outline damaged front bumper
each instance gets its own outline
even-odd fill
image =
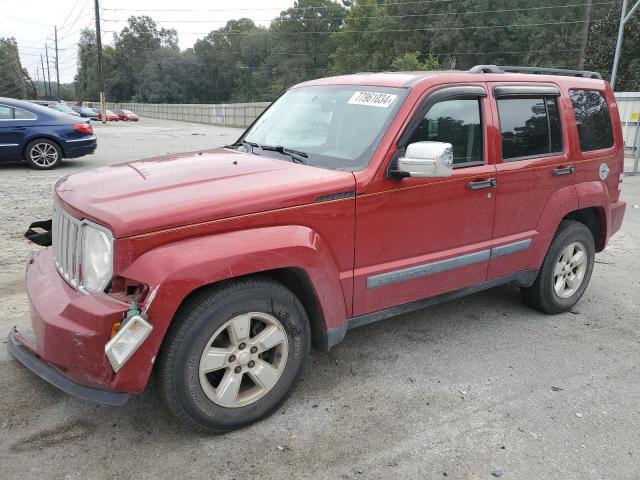
[[[105,354],[105,345],[109,342],[113,324],[121,321],[128,311],[129,305],[117,299],[104,295],[86,295],[72,288],[59,274],[54,265],[51,249],[47,248],[31,258],[26,271],[26,284],[31,310],[32,332],[20,332],[15,329],[9,334],[9,351],[22,364],[50,383],[70,394],[83,399],[110,405],[123,405],[130,396],[129,392],[119,391],[115,380],[116,374]]]
[[[114,392],[102,390],[82,385],[73,381],[62,372],[44,361],[29,349],[25,347],[26,341],[15,328],[10,333],[8,339],[8,349],[14,358],[27,368],[46,381],[63,391],[77,398],[84,400],[106,405],[117,406],[122,406],[127,402],[132,394],[121,392]]]

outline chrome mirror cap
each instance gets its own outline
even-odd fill
[[[405,156],[398,159],[397,164],[397,171],[414,178],[439,178],[452,176],[453,158],[452,144],[441,142],[422,141],[409,144],[406,149]]]

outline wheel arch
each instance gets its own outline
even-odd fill
[[[260,271],[226,279],[203,285],[191,291],[182,301],[178,307],[174,316],[177,317],[182,310],[186,308],[202,293],[236,281],[251,278],[267,278],[275,281],[282,285],[293,293],[303,306],[308,317],[311,333],[312,345],[318,349],[323,349],[325,335],[324,330],[325,320],[314,285],[306,272],[298,267],[286,267]]]
[[[265,276],[275,279],[293,292],[303,305],[309,317],[313,344],[323,349],[325,333],[345,323],[347,319],[346,299],[340,280],[340,274],[330,250],[319,234],[308,227],[297,225],[278,226],[241,230],[194,238],[162,246],[143,254],[116,275],[133,282],[149,286],[150,292],[140,307],[148,309],[149,322],[155,327],[149,337],[132,358],[116,375],[112,384],[113,388],[136,392],[144,388],[159,349],[179,309],[202,290],[231,281],[252,276]]]
[[[23,149],[22,153],[24,158],[26,159],[27,153],[27,148],[29,144],[36,140],[43,139],[48,140],[56,144],[60,150],[61,154],[61,158],[66,158],[65,150],[59,139],[49,135],[39,133],[26,140]]]
[[[604,210],[605,208],[592,206],[572,211],[563,217],[563,220],[572,220],[584,224],[590,231],[594,239],[596,252],[602,251],[606,245],[606,216]]]

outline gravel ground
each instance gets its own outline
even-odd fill
[[[498,477],[512,479],[640,479],[640,349],[640,208],[640,177],[626,177],[622,193],[628,204],[625,222],[604,253],[599,254],[589,289],[571,313],[548,317],[522,306],[517,289],[506,286],[349,332],[344,342],[327,355],[314,352],[300,384],[288,402],[274,416],[243,430],[220,436],[195,435],[178,424],[163,408],[154,385],[120,409],[98,406],[73,399],[51,387],[11,359],[3,347],[0,356],[0,479],[207,478],[353,478],[488,479]],[[139,124],[96,125],[100,145],[95,155],[67,162],[54,172],[35,172],[20,165],[0,166],[3,185],[0,197],[0,331],[30,324],[22,277],[27,256],[35,247],[21,237],[29,222],[50,217],[52,186],[58,177],[80,170],[154,155],[224,145],[238,136],[238,130],[144,118]]]

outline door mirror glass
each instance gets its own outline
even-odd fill
[[[452,174],[453,160],[453,148],[450,143],[425,141],[408,144],[405,155],[397,160],[397,172],[401,173],[405,176],[417,178],[429,178],[448,177]]]

